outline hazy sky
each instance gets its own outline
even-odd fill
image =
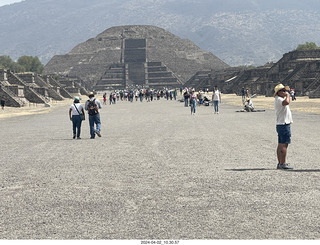
[[[17,2],[21,2],[23,0],[0,0],[0,6],[1,6],[13,3]]]

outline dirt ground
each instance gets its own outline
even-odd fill
[[[304,97],[297,97],[297,100],[291,102],[290,104],[290,108],[292,111],[296,111],[308,113],[320,114],[320,98],[314,99],[308,99],[310,98],[306,96]],[[256,109],[272,109],[274,108],[273,101],[274,103],[274,98],[272,97],[258,96],[256,98],[252,98],[252,101]],[[242,105],[242,101],[240,96],[238,96],[231,94],[223,94],[222,97],[223,101],[228,104],[237,106],[241,107]]]
[[[258,97],[253,99],[256,108],[266,111],[251,113],[237,113],[241,107],[241,98],[233,95],[223,95],[219,114],[214,114],[212,106],[197,106],[196,115],[191,115],[190,109],[180,102],[162,99],[148,103],[122,101],[114,105],[104,105],[101,111],[101,138],[90,139],[88,118],[82,124],[81,140],[72,139],[72,124],[67,116],[72,99],[55,104],[50,108],[7,108],[0,112],[0,135],[1,143],[0,168],[0,239],[21,240],[31,239],[62,240],[223,240],[229,239],[288,240],[320,239],[319,219],[320,213],[320,178],[319,155],[320,115],[297,111],[298,108],[316,107],[318,102],[301,98],[292,103],[293,116],[292,141],[288,149],[288,161],[295,169],[289,171],[277,170],[275,116],[272,106],[273,98]]]

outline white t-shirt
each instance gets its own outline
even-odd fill
[[[79,115],[79,113],[77,112],[79,111],[81,114],[83,107],[80,103],[74,103],[76,104],[72,104],[70,107],[71,110],[72,108],[72,116],[75,115]],[[78,111],[77,111],[75,107],[75,105],[78,109]]]
[[[289,124],[293,123],[291,109],[290,111],[289,105],[284,106],[283,107],[282,102],[286,99],[279,96],[277,96],[275,97],[274,106],[276,114],[276,124],[279,125]]]
[[[220,97],[219,94],[220,96],[220,91],[219,90],[215,90],[213,94],[213,100],[216,101],[220,101]]]

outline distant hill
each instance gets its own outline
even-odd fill
[[[54,55],[67,53],[75,46],[111,27],[122,25],[152,25],[160,27],[182,38],[189,39],[201,48],[211,52],[228,64],[233,66],[249,64],[262,65],[269,61],[276,61],[281,58],[283,54],[296,48],[298,44],[309,42],[320,44],[320,1],[314,0],[271,0],[267,1],[257,0],[204,0],[200,1],[188,0],[107,0],[26,0],[26,1],[7,6],[0,7],[0,55],[8,55],[15,59],[23,55],[38,56],[45,65]]]

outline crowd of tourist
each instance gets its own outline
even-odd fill
[[[288,146],[291,141],[291,136],[290,125],[292,122],[292,117],[289,105],[290,101],[294,99],[288,88],[280,84],[275,87],[275,91],[274,95],[275,99],[275,107],[277,118],[278,145],[277,152],[278,162],[277,169],[289,170],[293,168],[286,162],[286,154]],[[101,138],[101,124],[99,111],[102,107],[100,101],[95,98],[95,94],[92,92],[88,94],[89,99],[86,102],[84,108],[80,103],[80,99],[76,97],[73,104],[70,106],[69,115],[73,125],[73,139],[80,139],[81,127],[82,120],[85,120],[84,110],[88,111],[89,122],[91,139],[94,139],[96,134]],[[107,98],[109,98],[109,104],[112,105],[117,103],[117,101],[140,102],[146,101],[151,102],[156,99],[177,100],[177,89],[170,90],[168,89],[159,90],[149,89],[137,89],[133,90],[118,90],[110,92],[109,97],[106,91],[103,95],[103,104],[106,105]],[[210,101],[203,91],[196,92],[194,88],[185,88],[180,90],[181,102],[184,102],[184,107],[190,107],[192,116],[196,113],[197,104],[209,106],[210,105]],[[219,105],[221,102],[221,93],[216,85],[212,93],[212,99],[211,101],[214,108],[214,113],[219,115]],[[249,95],[249,91],[242,88],[242,100],[244,104],[245,110],[249,112],[254,110],[253,104]]]
[[[178,100],[184,103],[184,107],[191,107],[191,114],[195,115],[197,105],[201,106],[202,105],[209,106],[210,102],[214,106],[214,110],[217,115],[219,112],[219,104],[221,101],[221,94],[216,85],[212,94],[212,98],[208,98],[209,90],[207,89],[196,92],[194,88],[188,87],[177,89],[169,89],[165,88],[163,89],[142,89],[122,90],[118,90],[112,91],[108,93],[107,92],[103,93],[103,104],[106,105],[106,104],[113,105],[119,101],[138,102],[144,102],[142,101],[151,102],[157,100],[163,99],[168,100],[177,100],[179,90],[180,92],[180,96],[183,98]]]
[[[107,98],[109,101],[109,105],[116,104],[118,100],[119,101],[126,101],[131,102],[138,101],[142,102],[145,100],[146,102],[150,102],[154,100],[159,100],[163,98],[169,100],[177,100],[177,89],[167,89],[165,88],[160,90],[150,89],[143,89],[121,90],[117,90],[113,91],[108,94],[105,92],[103,95],[103,104],[106,105],[107,103]]]
[[[103,105],[116,105],[119,101],[138,102],[148,102],[157,101],[162,99],[167,100],[172,100],[177,101],[178,95],[178,91],[180,91],[180,97],[183,98],[178,100],[184,103],[184,107],[190,107],[191,111],[191,115],[195,115],[196,111],[197,105],[201,106],[202,105],[209,106],[211,102],[213,104],[215,113],[219,114],[219,104],[221,101],[221,93],[216,86],[213,90],[211,101],[208,97],[209,90],[196,92],[194,88],[186,88],[174,89],[145,89],[119,90],[104,92],[102,96],[103,100]],[[85,106],[80,105],[80,98],[76,97],[73,104],[70,106],[69,113],[69,117],[73,124],[73,138],[81,139],[80,135],[81,131],[81,122],[85,119],[84,110],[88,111],[89,122],[91,139],[94,139],[96,134],[101,138],[101,124],[99,111],[102,107],[100,100],[96,98],[94,92],[89,92],[89,99],[85,102]]]

